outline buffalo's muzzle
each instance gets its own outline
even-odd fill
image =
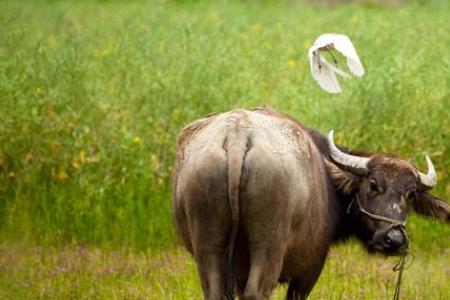
[[[386,232],[384,231],[379,231],[375,233],[373,238],[372,245],[373,249],[386,254],[391,255],[396,255],[403,254],[408,249],[409,243],[408,239],[404,230],[397,228],[393,228]]]

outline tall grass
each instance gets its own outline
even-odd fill
[[[170,213],[170,180],[177,132],[187,123],[210,112],[266,105],[288,112],[305,124],[324,131],[334,127],[339,142],[354,148],[395,153],[412,160],[425,170],[423,154],[429,152],[438,171],[439,184],[434,193],[450,199],[450,151],[449,40],[448,5],[423,6],[409,5],[401,7],[346,5],[330,9],[295,5],[266,3],[262,5],[226,1],[212,4],[207,2],[182,3],[167,1],[1,1],[0,6],[0,31],[0,240],[12,242],[23,241],[33,244],[54,245],[70,242],[108,247],[164,248],[176,243]],[[351,37],[367,70],[367,76],[343,84],[344,93],[335,96],[324,93],[311,78],[306,54],[315,37],[324,32],[343,32]],[[426,250],[450,248],[449,227],[414,217],[410,225],[414,241]]]

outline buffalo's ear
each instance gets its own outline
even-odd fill
[[[443,221],[450,222],[450,207],[449,203],[444,200],[434,196],[424,191],[418,191],[416,199],[415,198],[412,203],[412,206],[415,212],[422,215],[442,220]]]
[[[325,165],[332,180],[336,188],[342,192],[342,193],[347,195],[355,192],[358,188],[360,180],[360,177],[349,172],[341,169],[333,163],[325,159]]]

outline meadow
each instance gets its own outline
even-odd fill
[[[201,295],[194,262],[179,245],[171,219],[171,176],[177,133],[189,122],[213,112],[267,105],[290,114],[303,123],[324,133],[334,128],[336,141],[352,148],[375,152],[395,153],[414,162],[421,170],[426,171],[424,153],[430,154],[438,173],[438,184],[433,193],[450,201],[450,26],[448,21],[450,6],[446,1],[415,1],[401,6],[379,5],[373,1],[329,7],[270,1],[253,2],[223,1],[37,1],[0,1],[0,299],[200,299]],[[396,259],[367,255],[354,240],[333,249],[311,299],[387,299],[392,295],[396,276],[391,270]],[[450,299],[450,226],[412,215],[408,223],[415,260],[405,274],[402,292],[403,299]],[[366,69],[364,78],[342,82],[343,94],[331,95],[321,90],[311,77],[306,52],[317,36],[325,32],[341,32],[350,36]],[[285,290],[279,287],[274,298],[281,298]]]

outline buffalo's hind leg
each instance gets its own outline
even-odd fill
[[[251,251],[251,264],[247,284],[242,298],[246,300],[252,300],[269,299],[272,292],[277,284],[283,261],[284,247],[279,244],[261,248],[259,249]]]
[[[288,300],[304,300],[308,297],[310,290],[308,291],[306,290],[298,279],[293,279],[289,284],[289,285],[286,298]]]
[[[290,194],[283,180],[285,174],[283,168],[279,166],[278,158],[273,158],[270,151],[263,148],[254,148],[247,153],[247,162],[249,166],[248,177],[246,187],[241,196],[241,219],[242,229],[246,233],[250,260],[248,278],[243,296],[245,300],[269,299],[271,294],[277,283],[282,269],[290,228],[290,208],[289,204]]]
[[[226,299],[225,288],[225,253],[218,251],[217,252],[208,250],[206,251],[199,251],[196,256],[197,264],[202,286],[204,293],[205,299],[212,300],[222,300]]]
[[[303,274],[302,278],[295,278],[290,281],[287,294],[287,300],[303,300],[307,299],[317,280],[320,274],[324,264],[325,258],[323,258],[317,264],[315,268],[311,268],[309,272]]]
[[[193,217],[190,221],[190,231],[192,239],[193,255],[195,258],[205,298],[209,300],[219,300],[226,299],[225,289],[226,279],[226,264],[227,262],[226,251],[229,233],[229,222],[227,214],[220,215],[212,212],[218,211],[216,205],[224,201],[212,197],[207,200],[196,199],[197,204],[201,203],[201,206],[191,210]]]
[[[212,196],[207,199],[197,198],[195,202],[197,207],[190,210],[193,217],[190,221],[190,231],[192,238],[193,252],[197,265],[205,298],[209,300],[219,300],[226,299],[225,289],[226,281],[226,266],[227,260],[226,253],[228,242],[230,223],[227,203],[226,199],[220,199],[220,192],[217,196]],[[221,210],[224,213],[216,213]]]
[[[186,217],[180,208],[175,215],[175,220],[178,230],[187,249],[194,257],[196,261],[203,291],[204,291],[205,299],[215,299],[213,300],[225,299],[225,293],[224,288],[225,280],[224,276],[225,270],[225,254],[223,249],[214,249],[214,246],[217,242],[217,235],[208,237],[208,225],[195,222],[195,227],[192,223],[189,227]],[[195,242],[193,244],[191,238],[193,238]],[[204,230],[200,229],[204,226]]]
[[[206,153],[202,158],[190,172],[183,183],[183,186],[177,186],[178,190],[177,194],[182,198],[180,202],[183,203],[186,214],[186,221],[188,228],[193,255],[197,263],[197,266],[205,299],[212,300],[219,300],[226,299],[225,287],[226,283],[226,252],[229,239],[231,223],[230,209],[228,200],[227,185],[226,158],[223,152]]]

